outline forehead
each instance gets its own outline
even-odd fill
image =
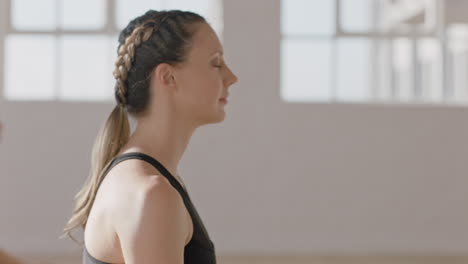
[[[207,57],[214,54],[214,52],[223,50],[222,46],[215,32],[209,24],[205,23],[201,23],[198,27],[194,35],[193,40],[192,47],[189,53],[189,57]]]

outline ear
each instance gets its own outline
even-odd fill
[[[160,63],[154,70],[154,76],[158,83],[160,83],[164,86],[174,87],[175,85],[174,70],[172,66],[166,63]]]

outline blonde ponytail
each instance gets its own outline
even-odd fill
[[[89,176],[82,188],[75,196],[76,204],[72,216],[69,220],[64,228],[62,237],[67,234],[75,242],[79,243],[71,234],[72,230],[79,227],[85,228],[91,208],[96,196],[97,191],[112,160],[117,154],[123,145],[128,141],[130,134],[130,127],[127,113],[122,106],[118,105],[112,111],[105,124],[98,133],[92,150],[91,167]]]

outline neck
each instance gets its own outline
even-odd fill
[[[158,114],[153,114],[147,117],[141,117],[138,121],[134,133],[130,136],[129,140],[124,148],[127,149],[131,148],[133,150],[143,152],[155,158],[173,175],[177,176],[179,163],[187,147],[191,137],[197,126],[192,125],[181,118],[172,117],[169,115],[160,113]]]

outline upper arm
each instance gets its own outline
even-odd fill
[[[143,190],[141,190],[123,211],[116,230],[120,240],[121,249],[126,264],[156,264],[160,263],[175,264],[182,264],[184,261],[184,250],[187,231],[186,221],[180,197],[177,192],[167,181],[159,180],[152,180],[148,183],[145,183]]]

